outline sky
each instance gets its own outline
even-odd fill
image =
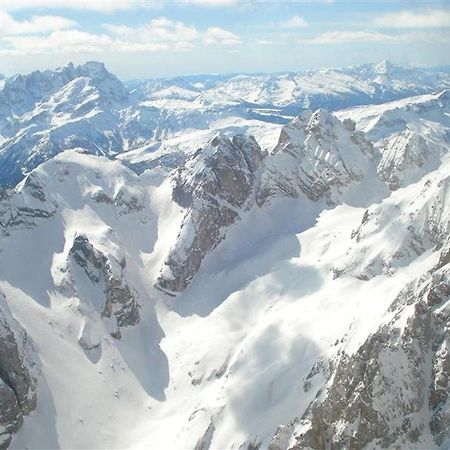
[[[450,0],[351,0],[59,0],[0,0],[0,72],[7,76],[60,66],[70,61],[78,64],[92,60],[103,61],[109,69],[123,80],[205,73],[270,72],[294,71],[326,67],[338,67],[389,60],[394,63],[420,65],[450,65]]]

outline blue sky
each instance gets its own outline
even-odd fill
[[[192,73],[272,72],[290,70],[294,71],[320,67],[334,67],[380,61],[387,58],[395,63],[430,65],[450,64],[450,1],[329,0],[102,0],[0,0],[0,72],[10,75],[14,73],[54,67],[70,61],[80,63],[90,60],[104,61],[109,69],[123,79],[178,75]]]

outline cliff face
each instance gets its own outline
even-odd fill
[[[38,369],[33,356],[33,345],[27,334],[12,316],[7,305],[5,297],[0,291],[0,448],[4,449],[8,447],[13,434],[22,426],[23,416],[28,414],[36,408],[37,396],[37,381],[36,377]]]
[[[113,337],[121,338],[120,327],[136,325],[139,321],[139,306],[136,301],[132,290],[127,283],[127,274],[126,259],[124,258],[119,261],[112,256],[107,257],[100,251],[95,249],[85,235],[79,235],[75,237],[72,247],[69,252],[69,272],[71,264],[75,264],[83,270],[85,276],[95,285],[101,285],[104,293],[104,301],[101,311],[101,315],[106,318],[112,320],[111,327],[111,333]],[[91,347],[83,334],[80,338],[80,344],[85,347]],[[76,289],[76,283],[70,282],[64,286]],[[75,280],[74,275],[70,279]]]
[[[264,155],[254,138],[247,138],[242,135],[236,135],[231,139],[221,136],[214,138],[204,149],[200,149],[174,176],[173,200],[185,209],[185,214],[177,240],[166,260],[156,285],[163,290],[177,292],[186,288],[198,270],[205,256],[213,250],[225,236],[225,229],[239,219],[240,213],[253,205],[257,175],[262,163]]]
[[[361,449],[373,447],[378,448],[415,448],[425,436],[432,436],[432,445],[441,446],[449,440],[448,432],[450,425],[450,405],[448,400],[450,367],[449,338],[448,324],[450,317],[450,253],[448,245],[441,251],[439,263],[431,270],[404,288],[390,307],[386,315],[386,321],[359,348],[354,354],[341,353],[332,363],[333,370],[326,388],[311,405],[308,413],[304,416],[292,449],[312,448]]]

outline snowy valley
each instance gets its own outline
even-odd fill
[[[386,63],[272,75],[211,75],[122,82],[98,62],[6,78],[0,88],[0,448],[122,448],[215,450],[374,449],[383,448],[450,449],[450,73]]]

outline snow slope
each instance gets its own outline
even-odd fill
[[[194,447],[213,423],[211,448],[237,448],[244,442],[269,444],[279,425],[288,423],[303,413],[327,378],[324,373],[305,390],[303,385],[316,361],[335,357],[338,351],[356,349],[378,325],[390,304],[405,285],[436,264],[436,253],[429,252],[398,269],[394,277],[384,274],[367,281],[348,276],[333,277],[333,268],[340,263],[352,245],[351,231],[359,226],[365,209],[343,205],[319,215],[320,205],[305,199],[281,199],[262,209],[250,210],[230,231],[227,237],[205,261],[202,270],[189,288],[175,299],[166,298],[148,284],[166,241],[166,251],[179,212],[172,206],[162,215],[163,205],[157,203],[169,193],[164,183],[149,187],[150,209],[148,223],[124,227],[131,217],[104,211],[94,213],[88,204],[80,209],[77,196],[44,224],[27,231],[15,230],[2,245],[2,267],[8,261],[1,286],[16,317],[38,345],[42,368],[37,411],[27,418],[12,447],[181,448]],[[133,285],[140,293],[140,324],[121,328],[122,339],[114,339],[101,316],[102,294],[86,276],[76,283],[78,295],[67,295],[54,288],[55,262],[62,259],[73,226],[106,251],[113,252],[117,241],[128,260],[135,264]],[[96,157],[67,153],[55,163],[81,166],[84,173],[97,168]],[[87,351],[77,342],[87,323],[99,345]],[[99,164],[120,180],[120,166],[111,167],[100,159]],[[152,220],[157,221],[158,244],[152,249]],[[21,280],[32,270],[35,275],[25,285]],[[92,186],[86,183],[83,192],[91,196]],[[416,194],[415,185],[404,198]],[[423,448],[423,439],[413,448]],[[158,220],[152,213],[159,212]]]

